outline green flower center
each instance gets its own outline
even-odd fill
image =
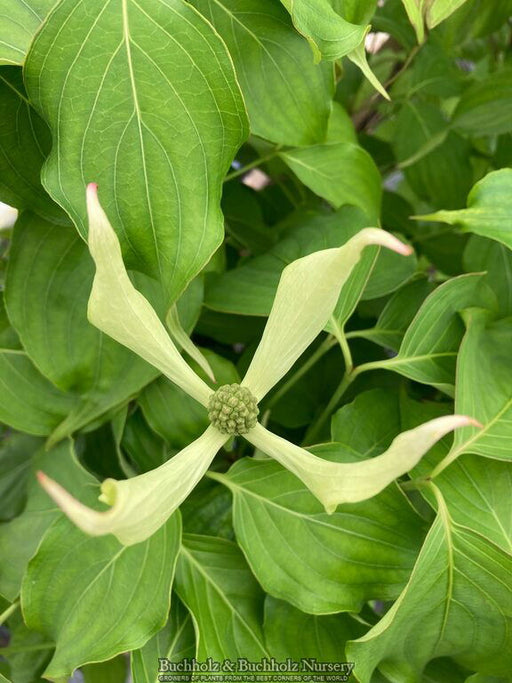
[[[256,399],[246,387],[235,384],[223,385],[210,397],[208,407],[208,414],[210,421],[222,434],[245,434],[257,424],[257,417],[259,412]]]

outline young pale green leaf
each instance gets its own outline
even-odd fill
[[[274,458],[299,478],[321,502],[329,514],[333,513],[339,504],[359,502],[371,498],[381,492],[396,479],[411,470],[434,444],[446,434],[457,428],[477,424],[472,418],[460,415],[451,415],[432,420],[412,430],[404,432],[395,438],[389,448],[380,455],[357,463],[335,463],[325,460],[270,432],[259,424],[246,435],[247,439],[260,450]]]
[[[40,25],[54,4],[54,0],[0,0],[0,15],[3,19],[0,23],[0,64],[17,65],[23,65],[29,47]]]
[[[265,644],[261,622],[264,594],[251,572],[240,549],[235,544],[220,538],[188,534],[184,536],[177,567],[175,589],[193,616],[196,629],[197,645],[196,659],[203,661],[208,657],[221,662],[227,658],[235,661],[239,658],[246,658],[251,661],[257,661],[270,655]]]
[[[410,21],[416,32],[418,43],[423,43],[425,35],[423,14],[426,0],[401,0],[404,6]]]
[[[195,655],[196,649],[194,629],[192,617],[174,593],[171,599],[171,608],[168,621],[164,628],[160,631],[140,649],[131,652],[131,670],[134,683],[158,683],[157,675],[158,663],[159,658],[165,658],[172,662],[180,662],[185,658],[192,659]]]
[[[247,118],[233,65],[224,43],[212,27],[190,4],[181,0],[95,0],[64,0],[55,8],[34,41],[26,63],[25,78],[31,100],[52,128],[54,145],[44,171],[43,183],[53,197],[70,215],[83,236],[88,233],[83,188],[92,179],[101,184],[105,206],[122,243],[128,265],[161,281],[169,303],[173,303],[218,247],[223,235],[220,202],[222,180],[237,150],[247,134]]]
[[[284,8],[274,0],[194,0],[193,4],[214,26],[225,41],[232,57],[248,111],[252,133],[276,143],[288,145],[307,145],[324,142],[334,87],[332,64],[314,64],[307,44],[294,28]]]
[[[42,472],[38,473],[39,481],[46,491],[66,514],[80,529],[93,536],[100,536],[113,533],[121,543],[127,546],[140,543],[156,532],[167,520],[192,490],[203,476],[217,452],[228,439],[211,425],[202,436],[158,468],[127,480],[106,479],[101,486],[100,500],[113,506],[109,509],[101,512],[86,506],[76,499],[55,481]]]
[[[361,638],[348,645],[348,658],[357,663],[358,679],[363,683],[369,683],[377,666],[384,674],[389,673],[393,680],[419,681],[423,670],[430,660],[442,656],[454,656],[457,662],[471,670],[498,676],[508,676],[512,666],[512,638],[509,581],[512,570],[512,558],[502,550],[468,528],[457,525],[451,519],[441,498],[439,513],[429,533],[407,586],[399,598],[376,626]]]
[[[309,42],[316,62],[322,59],[335,60],[347,55],[351,52],[363,41],[367,31],[367,26],[353,24],[347,21],[334,10],[329,0],[281,0],[282,4],[286,7],[298,32],[302,34]]]
[[[270,459],[258,460],[246,458],[234,464],[227,474],[210,472],[209,476],[219,481],[230,489],[233,495],[233,520],[237,539],[257,579],[268,593],[293,604],[296,608],[311,614],[325,614],[343,611],[357,612],[365,601],[375,598],[395,599],[406,583],[424,536],[422,521],[396,486],[392,486],[377,496],[363,503],[347,505],[329,516],[307,488],[292,474]],[[319,455],[346,462],[361,457],[356,449],[345,448],[339,444],[327,444],[315,449]]]
[[[501,169],[489,173],[473,187],[468,197],[467,209],[463,209],[455,211],[438,211],[434,213],[415,217],[421,220],[438,221],[454,225],[459,225],[463,230],[475,233],[502,242],[507,248],[512,248],[512,169]]]
[[[349,59],[360,68],[364,75],[371,84],[385,99],[390,100],[390,97],[384,87],[373,72],[368,63],[364,41],[363,41],[353,50],[347,55],[348,59]]]
[[[87,537],[66,518],[59,519],[46,534],[30,564],[22,588],[23,613],[29,627],[41,632],[56,643],[55,653],[44,675],[51,679],[70,676],[76,667],[87,663],[108,660],[120,653],[140,647],[161,628],[167,618],[171,586],[180,545],[181,525],[179,515],[174,515],[150,540],[128,548],[121,546],[116,539]],[[83,499],[91,503],[95,495],[91,486],[93,478],[83,472]]]
[[[243,382],[259,400],[281,379],[325,326],[335,307],[342,288],[359,259],[364,248],[369,245],[381,245],[403,255],[411,254],[411,248],[384,231],[374,228],[365,228],[339,248],[319,251],[294,261],[284,269],[263,335]]]
[[[280,156],[303,183],[318,195],[325,199],[336,208],[346,204],[351,204],[359,207],[366,213],[371,224],[378,224],[379,220],[382,194],[380,174],[371,156],[360,146],[349,143],[328,143],[281,152]],[[350,167],[350,174],[346,171]]]
[[[461,346],[458,364],[455,402],[456,410],[468,411],[483,425],[482,429],[468,429],[456,435],[452,449],[447,457],[433,472],[438,472],[464,453],[472,453],[487,457],[510,461],[512,436],[510,429],[510,422],[512,418],[512,365],[510,361],[510,350],[512,346],[512,326],[510,318],[489,324],[489,312],[478,309],[471,309],[463,314],[467,325],[467,331]]]
[[[40,176],[42,166],[51,146],[50,131],[44,122],[37,114],[28,101],[23,83],[22,69],[10,67],[0,67],[0,200],[19,209],[29,209],[45,217],[52,219],[58,218],[62,222],[64,214],[52,201],[41,185]],[[2,0],[0,0],[0,13],[2,29],[6,18],[1,11]],[[1,48],[1,28],[0,30],[0,52]]]
[[[96,184],[89,184],[87,192],[87,201],[89,221],[89,248],[96,265],[96,272],[89,301],[88,312],[89,320],[97,327],[156,367],[174,382],[205,406],[212,391],[188,365],[179,353],[149,302],[131,283],[125,268],[118,239],[106,215],[98,201]]]
[[[498,135],[512,131],[512,68],[506,68],[490,74],[484,79],[476,82],[464,92],[454,112],[452,120],[453,125],[465,131],[479,136],[486,135]]]
[[[419,0],[424,2],[424,8],[427,24],[430,29],[434,28],[469,0]]]

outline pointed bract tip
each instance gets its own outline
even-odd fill
[[[484,425],[477,420],[471,417],[462,415],[460,416],[454,416],[455,418],[459,418],[460,422],[459,427],[468,426],[474,426],[480,429],[483,429]]]
[[[45,473],[41,471],[37,471],[36,474],[36,476],[40,484],[43,486],[47,483],[48,479],[49,479]]]
[[[87,192],[91,194],[96,194],[98,189],[98,184],[93,182],[87,184]]]

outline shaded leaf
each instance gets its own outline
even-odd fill
[[[209,656],[218,661],[243,657],[253,661],[258,661],[269,654],[265,644],[261,624],[264,594],[251,573],[241,552],[235,544],[222,539],[196,535],[185,535],[177,567],[175,590],[193,615],[197,642],[196,658],[202,662]]]
[[[3,20],[0,24],[0,64],[15,64],[20,65],[24,63],[26,54],[33,38],[46,15],[54,4],[54,0],[0,0],[0,14]]]
[[[478,136],[487,135],[498,135],[512,130],[512,68],[505,68],[493,72],[481,81],[477,81],[466,90],[459,101],[452,118],[453,125],[463,130]]]
[[[422,538],[421,522],[398,489],[394,486],[363,504],[345,505],[332,515],[327,515],[320,504],[297,478],[271,460],[243,459],[235,464],[227,475],[210,474],[230,488],[234,496],[233,519],[237,538],[256,576],[265,590],[276,597],[286,600],[305,612],[323,614],[341,611],[359,611],[363,602],[373,597],[389,599],[396,597],[406,581]],[[315,450],[319,455],[340,461],[354,460],[354,452],[349,453],[343,446],[332,444]]]
[[[30,475],[31,461],[33,454],[42,447],[41,440],[24,434],[8,434],[2,435],[0,446],[0,520],[4,521],[16,516],[22,511],[26,501],[26,492],[28,481]]]

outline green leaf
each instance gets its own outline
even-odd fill
[[[450,517],[443,501],[439,496],[439,513],[427,537],[408,584],[399,598],[378,624],[365,635],[348,646],[348,657],[357,663],[358,679],[363,683],[368,683],[377,665],[383,673],[395,680],[417,681],[429,660],[442,656],[454,656],[457,662],[470,669],[494,675],[508,675],[512,665],[510,594],[508,587],[512,563],[512,557],[475,532],[454,523]]]
[[[92,282],[94,268],[85,245],[74,229],[49,223],[33,215],[25,214],[17,223],[14,230],[6,283],[6,304],[11,321],[18,332],[28,354],[39,370],[73,401],[73,408],[58,432],[61,438],[112,408],[126,402],[156,375],[156,371],[126,349],[104,335],[87,321],[87,302]]]
[[[319,661],[330,662],[344,661],[344,643],[358,633],[363,633],[363,628],[351,616],[343,614],[321,616],[306,614],[295,608],[287,602],[267,596],[265,602],[264,628],[266,640],[273,655],[278,661],[285,661],[288,657],[295,661],[299,661],[303,658],[315,658]]]
[[[463,257],[464,268],[468,272],[480,272],[487,271],[486,282],[496,295],[500,316],[506,317],[512,315],[512,288],[510,284],[512,280],[512,251],[503,245],[493,240],[484,238],[477,235],[472,235],[466,246]]]
[[[174,594],[171,601],[171,610],[165,627],[154,636],[140,649],[131,652],[131,670],[134,683],[157,683],[158,658],[165,658],[173,662],[179,662],[186,658],[192,659],[195,655],[196,648],[193,622],[190,614]]]
[[[51,8],[55,4],[54,0],[0,0],[0,14],[2,18],[0,25],[0,64],[10,64],[21,65],[25,61],[25,57],[31,42],[38,28]]]
[[[332,64],[313,64],[308,46],[295,30],[285,10],[274,0],[194,0],[193,4],[214,26],[225,41],[233,60],[248,112],[252,133],[277,143],[289,145],[309,145],[324,141],[330,112],[334,86]]]
[[[464,333],[464,325],[457,313],[470,306],[481,305],[491,308],[495,307],[495,299],[486,287],[482,287],[482,275],[473,274],[451,279],[442,285],[429,295],[417,313],[405,334],[397,356],[388,360],[378,361],[373,365],[395,371],[418,382],[432,385],[453,396],[455,380],[455,368],[458,349]],[[368,370],[373,364],[367,364]]]
[[[499,241],[509,248],[512,248],[512,224],[511,220],[512,210],[512,169],[501,169],[487,174],[482,180],[475,184],[468,197],[467,204],[468,208],[456,211],[438,211],[431,214],[415,217],[422,220],[438,221],[460,226],[462,230],[472,232]]]
[[[231,488],[234,498],[233,519],[238,542],[242,548],[256,577],[267,592],[291,603],[303,611],[315,614],[325,614],[340,611],[358,611],[366,600],[373,598],[392,599],[397,596],[406,581],[422,539],[421,522],[397,487],[393,486],[378,496],[364,503],[345,505],[332,515],[326,514],[321,505],[298,479],[273,461],[244,459],[235,464],[227,475],[209,474]],[[354,460],[354,454],[336,443],[315,449],[316,454],[338,461]]]
[[[35,552],[44,534],[51,524],[62,515],[58,509],[36,481],[35,472],[42,467],[50,474],[58,476],[65,485],[74,490],[83,482],[83,470],[76,462],[71,441],[65,441],[50,451],[41,450],[33,455],[30,465],[31,470],[27,487],[27,505],[19,516],[7,523],[0,525],[0,556],[2,560],[0,567],[0,593],[12,602],[17,597],[26,568],[30,559]]]
[[[510,361],[510,352],[512,340],[512,325],[511,318],[488,324],[490,316],[486,311],[475,309],[465,313],[467,332],[462,343],[458,362],[457,381],[455,400],[456,410],[461,410],[475,418],[483,425],[483,429],[467,428],[456,434],[451,452],[447,457],[445,465],[465,453],[470,453],[501,460],[511,460],[510,444],[512,437],[510,426],[512,415],[512,367]]]
[[[397,401],[393,393],[380,388],[360,393],[354,401],[340,408],[333,416],[331,422],[331,429],[332,441],[338,443],[347,451],[358,453],[362,457],[370,457],[383,452],[389,447],[393,439],[401,430],[400,414]],[[417,427],[419,422],[412,426]]]
[[[434,286],[425,278],[420,278],[403,286],[390,298],[379,317],[374,328],[353,331],[347,334],[347,338],[362,337],[394,351],[398,351],[406,331],[426,297],[432,291]],[[470,268],[469,270],[482,270]]]
[[[328,0],[281,0],[282,4],[286,7],[298,32],[302,34],[308,41],[313,52],[316,63],[322,59],[333,61],[347,55],[363,41],[368,29],[362,25],[352,24],[341,17],[333,8]]]
[[[43,635],[27,628],[19,611],[9,617],[8,621],[9,643],[7,648],[2,648],[0,652],[8,661],[11,676],[16,683],[38,683],[42,681],[41,676],[51,657],[54,647],[52,643]]]
[[[477,81],[464,92],[454,112],[452,120],[453,125],[465,131],[479,136],[488,135],[498,135],[512,130],[512,68],[505,68],[493,72],[481,81]]]
[[[42,119],[38,116],[29,103],[25,91],[21,69],[3,66],[0,70],[0,191],[1,200],[19,209],[30,209],[46,218],[63,220],[63,213],[52,201],[41,185],[40,176],[43,163],[50,150],[51,144],[50,132]]]
[[[461,6],[469,0],[433,0],[429,2],[425,0],[426,19],[428,27],[432,29],[447,18]]]
[[[130,547],[121,546],[112,536],[99,538],[87,536],[63,516],[49,529],[30,563],[22,587],[23,612],[29,627],[44,633],[56,642],[55,653],[45,673],[46,678],[70,675],[76,667],[87,663],[107,660],[122,652],[140,647],[164,625],[167,616],[176,560],[179,549],[181,525],[179,515],[175,515],[149,540]],[[94,479],[82,471],[81,497],[90,504],[95,500]]]
[[[241,656],[255,662],[269,655],[264,640],[261,624],[264,594],[251,573],[239,548],[231,542],[218,538],[185,534],[177,568],[175,589],[193,616],[197,641],[196,659],[203,661],[208,657],[221,662],[226,658],[235,660]]]
[[[46,436],[52,434],[65,420],[74,408],[76,403],[73,397],[60,391],[41,375],[27,355],[22,351],[4,349],[0,351],[0,384],[2,388],[0,395],[0,420],[14,428],[27,433],[39,436]]]
[[[127,661],[124,655],[119,655],[113,659],[100,663],[89,664],[80,668],[84,679],[84,683],[125,683],[127,674]]]
[[[380,174],[370,155],[359,146],[349,143],[326,143],[279,153],[281,157],[303,183],[319,196],[327,200],[333,207],[338,208],[345,204],[352,204],[362,209],[367,215],[371,225],[378,225],[382,195]]]
[[[404,6],[410,21],[414,28],[417,36],[418,43],[423,43],[425,35],[423,13],[426,0],[401,0]]]
[[[26,490],[30,472],[32,455],[42,447],[41,440],[24,434],[13,433],[2,435],[0,446],[0,520],[5,521],[18,515],[22,511],[26,501]]]
[[[443,495],[450,514],[454,522],[472,529],[510,553],[512,549],[512,516],[510,510],[510,497],[507,492],[510,488],[512,473],[509,463],[490,459],[475,455],[465,454],[436,476],[435,483]],[[402,420],[402,428],[412,428],[425,421],[449,412],[451,408],[450,404],[413,401],[402,396],[400,402],[400,412]],[[413,476],[429,477],[433,469],[449,452],[454,439],[447,437],[439,442],[414,470]],[[419,490],[435,508],[436,501],[430,490],[423,487]]]
[[[445,207],[449,209],[462,207],[473,182],[473,171],[469,162],[470,146],[467,141],[454,132],[448,131],[448,124],[440,110],[432,104],[408,100],[399,112],[396,123],[393,145],[398,161],[403,168],[406,179],[418,196],[437,208]]]
[[[43,183],[55,200],[70,214],[83,236],[87,235],[84,185],[91,181],[99,182],[105,208],[123,243],[128,265],[160,280],[171,304],[212,255],[222,240],[222,216],[219,205],[222,179],[247,132],[245,111],[230,58],[217,32],[188,4],[180,0],[165,0],[161,2],[125,0],[91,4],[83,0],[63,0],[52,13],[37,36],[27,60],[25,76],[29,96],[51,127],[55,143],[43,175]],[[75,100],[79,106],[65,106]]]

